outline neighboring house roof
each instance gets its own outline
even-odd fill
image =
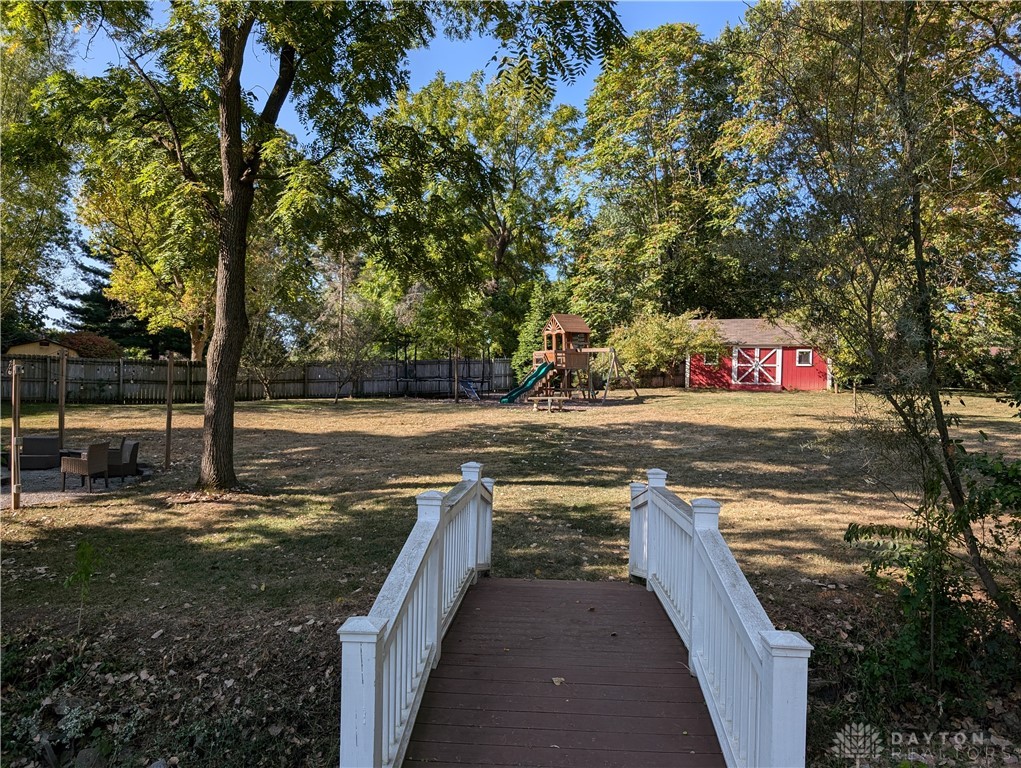
[[[560,314],[554,313],[550,318],[546,325],[547,330],[554,324],[564,331],[570,333],[583,333],[588,334],[592,332],[583,319],[579,316],[571,314]]]
[[[706,322],[715,324],[724,340],[728,345],[754,347],[799,346],[806,347],[811,345],[805,339],[803,335],[795,326],[785,323],[753,318],[752,319],[693,320],[692,324],[697,326]]]
[[[36,345],[53,347],[67,350],[70,353],[77,356],[77,351],[67,345],[53,339],[44,337],[40,337],[31,341],[23,342],[12,345],[5,350],[4,354],[19,353],[24,354],[24,348],[33,347]]]

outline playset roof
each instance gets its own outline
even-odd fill
[[[547,323],[544,330],[561,330],[568,333],[583,333],[587,334],[592,333],[590,329],[581,317],[573,314],[565,314],[553,313]]]

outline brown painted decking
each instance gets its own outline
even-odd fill
[[[604,768],[638,768],[724,766],[724,761],[698,683],[688,672],[686,650],[655,597],[640,586],[617,582],[586,582],[483,579],[469,591],[443,643],[440,664],[431,674],[405,759],[405,768],[428,765],[533,766]]]

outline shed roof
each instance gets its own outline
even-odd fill
[[[549,330],[558,329],[570,333],[581,333],[590,334],[591,330],[580,316],[572,314],[567,314],[553,313],[546,325],[544,330]]]
[[[695,320],[691,322],[696,325],[707,322],[714,323],[727,344],[738,346],[810,346],[803,333],[791,324],[756,318],[744,319]]]

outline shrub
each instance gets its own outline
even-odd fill
[[[88,331],[79,331],[61,335],[60,341],[68,347],[77,352],[79,356],[87,358],[120,358],[123,353],[122,347],[110,338]]]

